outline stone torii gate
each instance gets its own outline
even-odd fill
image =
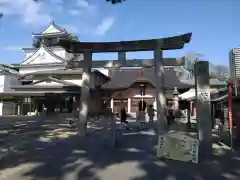
[[[88,110],[89,109],[88,104],[90,85],[90,78],[91,68],[104,67],[110,68],[127,67],[154,67],[155,71],[155,75],[156,87],[157,85],[155,92],[157,108],[157,118],[158,126],[157,124],[158,134],[165,132],[165,125],[166,121],[165,110],[166,100],[165,102],[164,87],[164,70],[163,66],[181,66],[185,63],[184,59],[168,58],[170,59],[163,59],[163,50],[169,50],[182,49],[186,43],[189,43],[191,39],[192,33],[188,33],[182,35],[165,38],[144,40],[131,41],[111,42],[72,42],[65,40],[61,40],[58,42],[60,46],[64,47],[68,52],[75,53],[83,53],[83,60],[78,62],[72,62],[71,67],[78,67],[83,69],[82,80],[81,96],[80,103],[79,120],[78,125],[80,135],[86,135],[86,129]],[[154,59],[136,60],[126,60],[126,52],[131,52],[134,51],[153,51]],[[118,61],[92,61],[92,53],[105,53],[107,52],[118,52]]]

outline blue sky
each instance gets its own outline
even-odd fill
[[[229,50],[234,47],[238,47],[240,43],[240,24],[239,20],[240,14],[239,10],[240,4],[240,0],[127,0],[123,3],[118,5],[112,5],[104,0],[43,0],[43,3],[36,4],[30,0],[0,0],[0,12],[4,12],[4,16],[0,21],[0,63],[20,63],[23,59],[23,53],[19,48],[26,47],[30,47],[32,42],[32,32],[40,32],[44,30],[52,19],[57,24],[78,35],[81,41],[109,41],[132,40],[154,38],[172,36],[182,33],[193,32],[192,41],[181,50],[163,52],[165,57],[179,57],[192,52],[197,52],[203,54],[205,59],[209,60],[215,64],[224,64],[228,65],[228,58]],[[152,58],[152,52],[140,52],[138,53],[128,53],[128,58]],[[100,54],[94,55],[94,59],[117,59],[117,53],[109,53],[107,54]]]

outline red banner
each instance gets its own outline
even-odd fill
[[[233,86],[230,82],[228,85],[228,105],[229,119],[229,128],[232,129],[232,124],[233,126],[232,119],[232,98]]]

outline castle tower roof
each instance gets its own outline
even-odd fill
[[[44,31],[40,33],[32,33],[32,36],[37,37],[48,37],[59,36],[70,35],[65,29],[60,27],[61,26],[56,25],[54,21],[52,21]]]

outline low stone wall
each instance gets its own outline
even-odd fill
[[[37,119],[37,117],[33,116],[20,116],[14,115],[12,116],[0,116],[0,126],[13,125],[13,124],[24,123],[28,123],[30,121],[36,121]]]

